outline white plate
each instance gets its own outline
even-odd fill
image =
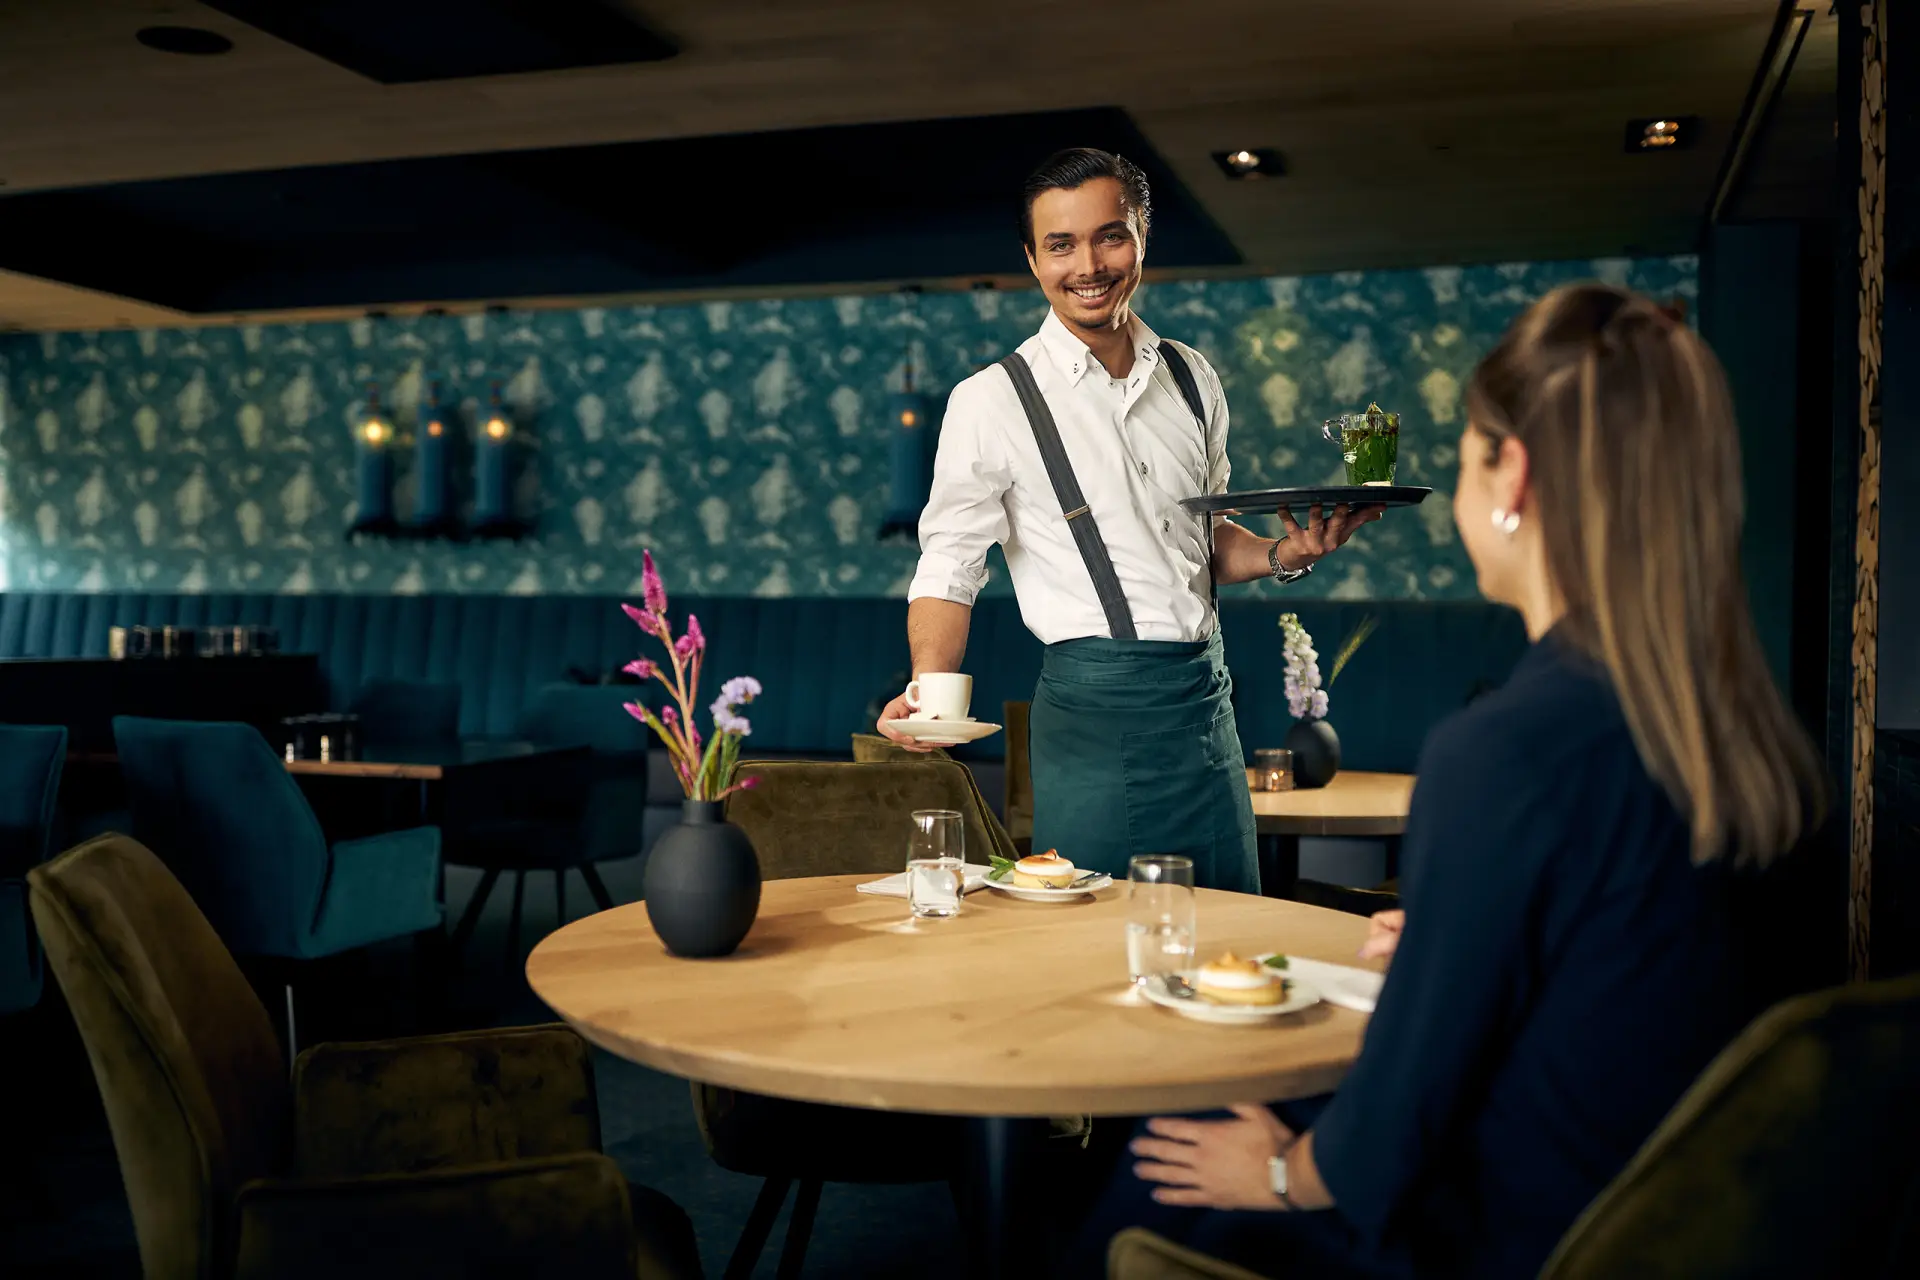
[[[1184,999],[1167,994],[1158,978],[1149,979],[1140,989],[1147,1000],[1198,1021],[1229,1025],[1243,1025],[1263,1022],[1298,1011],[1320,1002],[1323,997],[1317,988],[1297,978],[1288,977],[1291,985],[1285,1000],[1278,1004],[1264,1006],[1215,1004],[1200,997]]]
[[[1033,901],[1074,901],[1112,885],[1112,876],[1102,873],[1084,885],[1072,889],[1058,888],[1033,888],[1011,884],[1011,873],[1006,881],[987,880],[988,887],[1017,898]]]
[[[953,745],[975,741],[1000,731],[1001,725],[973,720],[951,720],[908,718],[886,722],[889,727],[927,745]]]

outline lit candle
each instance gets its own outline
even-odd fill
[[[391,520],[391,464],[389,449],[393,430],[379,415],[376,393],[370,393],[368,411],[356,434],[357,524],[362,527]]]
[[[476,502],[476,522],[482,525],[504,523],[508,517],[508,456],[512,433],[511,426],[501,408],[496,394],[488,416],[480,432],[477,447]]]
[[[415,471],[416,493],[414,520],[421,525],[434,525],[444,520],[448,504],[447,429],[439,406],[440,400],[436,385],[426,423],[416,432],[415,451]]]

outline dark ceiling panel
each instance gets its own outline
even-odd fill
[[[208,6],[314,54],[383,84],[413,83],[664,60],[678,51],[665,37],[645,27],[614,0],[200,0]]]
[[[900,123],[337,165],[0,196],[0,267],[196,313],[262,310],[988,276],[1025,270],[1016,221],[1021,180],[1048,152],[1067,145],[1105,146],[1139,162],[1153,184],[1155,209],[1151,261],[1162,268],[1238,265],[1237,250],[1118,108]]]

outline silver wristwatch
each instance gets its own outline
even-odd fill
[[[1282,585],[1288,584],[1298,580],[1312,571],[1312,565],[1307,565],[1297,569],[1286,569],[1279,563],[1278,553],[1282,540],[1274,542],[1269,551],[1269,566],[1273,580]]]
[[[1289,1209],[1298,1208],[1290,1196],[1289,1177],[1286,1154],[1271,1156],[1269,1162],[1270,1189],[1283,1205]]]

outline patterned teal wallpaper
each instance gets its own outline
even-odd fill
[[[978,292],[523,312],[300,325],[0,337],[0,567],[7,589],[582,593],[636,591],[641,547],[653,547],[676,590],[715,595],[878,595],[904,592],[916,552],[874,540],[886,497],[887,441],[878,419],[912,349],[921,385],[937,394],[1017,344],[1045,314],[1038,292]],[[1696,295],[1694,258],[1484,266],[1241,281],[1159,283],[1143,290],[1137,309],[1160,333],[1193,343],[1218,366],[1230,398],[1235,487],[1258,488],[1336,480],[1341,465],[1317,432],[1322,418],[1376,401],[1403,414],[1401,478],[1445,490],[1452,480],[1461,381],[1519,308],[1561,281],[1600,276],[1664,297]],[[352,425],[372,381],[405,432],[435,378],[473,412],[496,380],[532,444],[517,492],[522,514],[538,513],[537,536],[519,544],[349,543],[342,534],[354,516]],[[1439,491],[1422,508],[1375,523],[1296,593],[1347,598],[1464,598],[1475,592]],[[404,518],[411,498],[401,450],[395,503]]]

